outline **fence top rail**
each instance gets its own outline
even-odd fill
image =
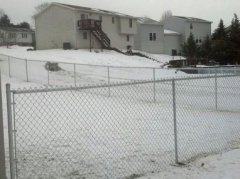
[[[217,78],[236,77],[240,77],[240,74],[225,74],[217,75],[219,74],[215,74],[211,75],[206,75],[186,77],[172,78],[167,78],[155,80],[144,80],[140,81],[122,82],[118,82],[110,84],[102,84],[90,85],[74,87],[75,86],[66,86],[68,87],[60,86],[56,87],[36,88],[22,89],[12,90],[10,91],[14,94],[18,94],[37,93],[58,92],[65,91],[71,91],[80,90],[93,89],[102,88],[113,87],[117,87],[135,85],[139,85],[155,83],[168,82],[172,82],[173,80],[177,82],[178,81],[194,80],[201,79],[212,79]]]
[[[75,65],[88,66],[97,67],[108,68],[106,67],[113,68],[118,68],[139,69],[164,69],[169,70],[167,69],[178,70],[195,70],[200,69],[204,70],[205,69],[210,69],[227,68],[240,68],[240,65],[222,66],[214,66],[198,67],[195,68],[193,67],[174,68],[163,68],[163,66],[156,67],[152,67],[134,66],[122,66],[104,65],[87,64],[81,63],[75,63],[65,62],[57,61],[39,60],[33,60],[25,58],[21,58],[13,56],[11,56],[4,54],[0,54],[0,55],[8,57],[13,58],[20,60],[32,62],[36,62],[51,63],[57,63],[69,65]]]

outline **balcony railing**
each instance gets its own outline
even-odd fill
[[[79,30],[96,30],[101,29],[101,21],[99,20],[87,19],[83,19],[85,20],[79,20],[78,23]]]

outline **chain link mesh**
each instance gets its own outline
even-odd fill
[[[62,88],[50,89],[17,90],[12,92],[14,103],[13,107],[16,136],[16,142],[17,174],[19,179],[26,178],[126,178],[132,178],[149,173],[159,172],[170,164],[175,164],[173,109],[173,89],[172,80],[149,82],[143,83],[116,84],[109,86],[94,86],[66,89]],[[239,144],[240,128],[240,76],[230,76],[216,78],[211,75],[209,78],[189,79],[175,79],[176,91],[177,131],[179,161],[185,162],[205,154],[218,152],[232,148]]]

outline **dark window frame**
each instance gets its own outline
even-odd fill
[[[153,41],[156,41],[157,39],[157,34],[155,33],[153,33]]]
[[[22,38],[27,38],[28,36],[28,34],[26,33],[22,33]]]
[[[131,19],[129,19],[129,28],[132,28],[133,26],[133,20]]]
[[[152,41],[153,39],[153,34],[151,33],[149,33],[149,41]]]
[[[131,41],[130,40],[130,36],[129,35],[125,36],[127,37],[127,42]]]

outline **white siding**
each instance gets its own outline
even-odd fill
[[[82,12],[78,12],[76,15],[76,23],[77,25],[77,21],[81,19],[81,14],[85,14],[89,19],[92,19],[99,20],[99,16],[103,17],[102,18],[102,28],[103,32],[107,35],[111,42],[111,47],[114,47],[120,49],[126,49],[128,45],[132,46],[133,48],[134,44],[134,37],[131,33],[131,31],[128,32],[130,33],[122,34],[120,32],[120,18],[121,17],[102,14],[98,14]],[[76,36],[77,44],[77,48],[90,48],[90,44],[89,37],[88,40],[84,40],[82,39],[83,35],[83,31],[77,29]],[[97,39],[92,35],[92,47],[95,48],[101,48],[101,46]],[[133,24],[136,24],[136,20],[134,18],[133,20]],[[127,41],[127,35],[129,35],[129,41]],[[114,24],[112,21],[113,16],[114,18]],[[88,32],[88,37],[90,35]]]
[[[138,34],[139,35],[135,36],[135,49],[145,51],[150,53],[154,53],[158,54],[163,53],[164,47],[164,33],[163,26],[161,25],[142,24],[139,24],[138,27]],[[154,41],[152,41],[149,39],[150,33],[155,33],[156,35],[156,40]]]
[[[170,30],[180,33],[182,36],[182,42],[184,42],[185,38],[185,20],[172,16],[174,17],[170,17],[165,20],[164,25],[164,29]]]
[[[174,49],[178,50],[177,51],[178,54],[181,50],[181,37],[180,35],[166,34],[164,36],[164,53],[170,55],[172,55],[172,50]]]
[[[164,28],[170,30],[175,31],[181,34],[182,35],[181,42],[182,43],[184,43],[186,41],[190,34],[191,31],[195,37],[201,37],[203,41],[203,39],[208,35],[211,35],[211,23],[209,22],[197,22],[193,21],[191,22],[181,18],[172,16],[166,19],[166,20],[164,23]],[[190,24],[192,23],[193,29],[191,30],[190,28]]]
[[[62,48],[64,42],[70,42],[73,47],[75,47],[75,43],[74,28],[75,27],[74,20],[74,14],[72,10],[65,8],[53,5],[43,12],[43,13],[36,17],[35,21],[36,27],[36,43],[37,49],[45,49]]]
[[[186,41],[190,34],[190,32],[192,32],[196,40],[196,38],[201,38],[203,41],[207,35],[211,36],[211,24],[209,23],[204,23],[190,22],[186,22],[185,25],[185,41]],[[191,23],[193,28],[191,30],[190,27]]]
[[[136,34],[137,28],[136,30],[137,26],[136,21],[135,19],[132,19],[132,27],[129,26],[129,20],[132,18],[120,18],[120,33],[125,34],[132,34],[132,35]]]
[[[28,44],[32,43],[33,38],[31,37],[33,37],[33,33],[25,32],[17,32],[16,37],[17,44],[18,43],[24,43]],[[22,34],[26,34],[27,36],[24,38],[23,38]]]

